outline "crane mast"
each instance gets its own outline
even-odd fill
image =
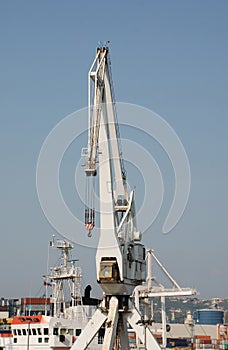
[[[115,104],[111,72],[111,65],[108,47],[98,47],[95,59],[89,71],[88,78],[88,98],[89,102],[88,115],[88,138],[87,161],[85,170],[87,186],[86,195],[85,220],[85,225],[90,233],[95,224],[94,191],[94,180],[96,175],[99,174],[100,234],[96,257],[97,279],[106,295],[130,295],[134,287],[142,282],[145,278],[145,249],[141,242],[141,234],[137,229],[135,214],[134,191],[132,191],[128,194],[127,188],[126,175],[123,162]]]

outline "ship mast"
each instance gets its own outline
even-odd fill
[[[52,248],[57,248],[60,252],[60,265],[50,268],[50,275],[45,276],[46,281],[49,280],[52,287],[52,293],[51,302],[53,306],[53,315],[56,317],[64,316],[66,308],[68,302],[72,306],[82,305],[81,286],[81,268],[76,266],[75,265],[76,259],[72,259],[71,252],[73,248],[73,244],[65,240],[57,240],[56,243],[54,239],[50,243]]]

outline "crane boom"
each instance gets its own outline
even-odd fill
[[[114,156],[118,156],[117,161],[118,159],[123,180],[125,177],[125,173],[119,137],[119,132],[116,113],[114,92],[111,75],[111,64],[107,46],[104,48],[98,48],[96,57],[89,71],[88,78],[88,153],[88,160],[86,172],[91,172],[95,176],[96,163],[98,160],[98,149],[100,121],[102,104],[106,103],[108,105],[110,116],[110,123],[113,123],[114,133],[110,135],[111,138],[116,139],[116,147]],[[92,90],[91,81],[93,82],[93,88]],[[107,95],[107,88],[109,92],[108,96]],[[116,172],[120,169],[116,168]],[[108,98],[111,100],[107,100],[107,96]]]

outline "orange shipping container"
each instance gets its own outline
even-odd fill
[[[206,335],[195,335],[195,338],[198,339],[211,339],[211,337]]]

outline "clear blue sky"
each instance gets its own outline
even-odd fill
[[[38,201],[35,182],[36,164],[40,149],[45,138],[53,127],[66,115],[87,105],[87,73],[92,61],[99,40],[110,40],[114,84],[117,101],[130,102],[149,108],[165,118],[178,134],[188,154],[192,176],[190,199],[182,219],[169,235],[160,234],[163,218],[158,219],[147,234],[147,244],[155,249],[157,254],[180,284],[184,286],[193,286],[199,290],[202,297],[228,297],[227,266],[228,236],[227,228],[228,168],[227,160],[228,136],[228,49],[227,45],[228,31],[228,2],[223,0],[124,1],[61,1],[57,0],[21,1],[0,1],[0,116],[1,120],[0,137],[1,171],[0,270],[0,297],[11,297],[35,295],[41,284],[41,277],[46,271],[47,246],[50,236],[55,232],[44,217]],[[85,283],[91,280],[95,286],[95,272],[91,268],[95,251],[76,246],[77,253],[83,267]]]

